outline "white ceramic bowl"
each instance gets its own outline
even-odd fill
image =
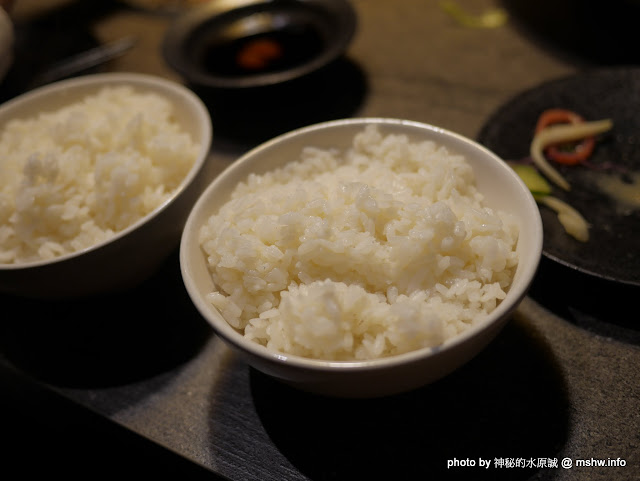
[[[457,134],[425,124],[402,120],[367,118],[332,121],[304,128],[282,135],[252,150],[239,159],[209,185],[196,203],[186,223],[181,243],[180,258],[183,280],[194,304],[220,337],[244,356],[250,365],[263,372],[304,390],[327,395],[346,397],[370,397],[388,395],[413,389],[443,377],[468,361],[487,345],[501,329],[525,295],[537,269],[542,249],[542,224],[537,206],[529,191],[520,179],[502,160],[480,145]],[[413,141],[431,139],[447,147],[452,152],[464,155],[475,171],[478,186],[488,205],[514,214],[520,222],[520,234],[517,248],[519,264],[507,296],[487,318],[456,337],[435,348],[426,348],[392,357],[360,362],[333,362],[309,359],[270,351],[254,342],[246,339],[226,322],[217,310],[206,301],[205,295],[213,289],[213,282],[208,272],[205,258],[198,244],[198,228],[227,200],[233,188],[251,172],[261,173],[281,165],[285,159],[296,159],[305,146],[346,149],[350,147],[353,137],[368,124],[377,124],[381,133],[404,133]]]
[[[200,146],[196,161],[171,198],[142,219],[105,241],[78,252],[61,256],[52,260],[13,264],[0,264],[0,292],[29,297],[46,298],[61,298],[83,296],[126,289],[139,284],[153,274],[170,253],[178,247],[183,227],[190,210],[204,187],[201,171],[210,150],[212,134],[211,120],[207,108],[192,91],[177,83],[153,76],[129,73],[108,73],[85,76],[58,82],[29,92],[0,105],[0,129],[10,119],[30,117],[42,111],[59,109],[107,86],[130,85],[137,91],[153,92],[168,98],[175,107],[175,118]]]

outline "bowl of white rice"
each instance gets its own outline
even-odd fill
[[[542,224],[534,199],[525,185],[501,159],[477,143],[452,132],[418,122],[376,117],[332,121],[305,127],[272,139],[242,156],[206,188],[188,217],[181,241],[180,260],[183,279],[193,303],[218,335],[258,370],[304,390],[332,396],[359,397],[383,396],[411,390],[447,375],[472,358],[493,339],[526,294],[538,266],[542,245]]]
[[[207,108],[195,94],[180,84],[156,76],[128,73],[105,73],[65,80],[32,91],[0,105],[0,292],[37,298],[67,298],[124,290],[138,285],[152,275],[173,250],[177,249],[187,215],[204,186],[201,172],[209,152],[212,134],[211,120]]]

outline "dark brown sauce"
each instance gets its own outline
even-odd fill
[[[308,26],[290,26],[285,28],[245,37],[233,39],[216,41],[205,49],[203,57],[203,65],[210,74],[232,77],[279,72],[300,66],[318,55],[323,49],[323,39],[316,30]]]

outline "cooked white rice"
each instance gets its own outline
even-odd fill
[[[60,109],[42,113],[34,117],[9,121],[0,135],[0,263],[21,263],[52,258],[84,249],[109,238],[148,214],[168,200],[193,165],[198,154],[198,146],[173,118],[173,108],[169,100],[156,93],[139,93],[129,86],[105,87],[97,93]]]
[[[243,332],[245,336],[273,350],[313,358],[333,360],[361,360],[388,356],[442,343],[486,317],[505,296],[517,265],[518,228],[513,217],[483,206],[483,197],[476,189],[473,170],[465,159],[430,141],[412,144],[402,135],[383,136],[372,125],[355,137],[352,149],[345,152],[328,151],[310,147],[283,168],[261,175],[251,175],[235,189],[232,198],[201,228],[200,239],[217,290],[207,297],[232,326]]]

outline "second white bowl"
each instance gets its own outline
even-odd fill
[[[50,260],[5,264],[0,264],[0,291],[17,295],[42,298],[60,298],[82,296],[124,289],[134,286],[149,277],[178,245],[184,224],[191,208],[203,188],[201,172],[209,153],[212,135],[211,120],[206,106],[192,91],[179,84],[159,77],[130,73],[109,73],[84,76],[59,82],[28,92],[0,106],[0,128],[13,119],[31,118],[43,112],[55,111],[95,93],[105,87],[130,86],[137,92],[157,94],[169,100],[173,108],[172,114],[182,130],[190,134],[192,141],[198,143],[198,154],[190,170],[168,200],[144,217],[106,240],[80,251],[63,255]]]

